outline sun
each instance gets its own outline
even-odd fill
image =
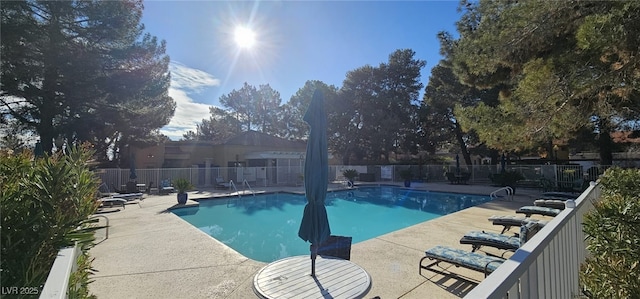
[[[256,41],[256,36],[254,31],[249,28],[242,26],[237,26],[234,33],[234,38],[237,46],[240,48],[247,49],[251,49],[254,45]]]

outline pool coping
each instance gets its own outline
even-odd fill
[[[98,272],[91,278],[95,281],[89,285],[90,291],[99,298],[168,298],[172,297],[193,298],[255,298],[252,288],[253,276],[268,263],[254,261],[245,257],[169,212],[171,208],[178,208],[196,205],[199,198],[229,196],[227,192],[212,189],[189,193],[189,205],[177,206],[175,196],[147,196],[139,208],[133,207],[107,215],[111,225],[108,239],[91,249],[90,254],[95,258],[93,266]],[[503,201],[494,201],[421,223],[352,245],[351,261],[361,266],[372,276],[372,286],[365,298],[379,296],[383,298],[459,298],[468,292],[476,282],[482,280],[482,274],[453,267],[450,272],[458,274],[456,278],[423,271],[423,276],[418,275],[418,263],[427,248],[437,245],[447,245],[459,248],[467,248],[459,243],[459,238],[466,232],[472,230],[500,230],[486,221],[490,215],[512,213],[519,206],[531,204],[533,199],[541,191],[519,189],[513,202]],[[467,186],[431,183],[412,184],[412,189],[448,192],[452,189],[459,190],[463,193],[487,195],[498,187],[475,185]],[[292,193],[303,193],[303,187],[260,188],[264,192],[286,191]],[[342,188],[341,184],[332,184],[332,190]]]

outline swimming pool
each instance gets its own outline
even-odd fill
[[[309,244],[300,239],[297,235],[306,200],[303,195],[284,193],[253,195],[220,199],[200,200],[200,207],[190,207],[173,210],[174,214],[247,257],[261,262],[271,262],[282,258],[309,253]],[[364,241],[397,230],[492,200],[488,196],[422,191],[386,186],[375,187],[363,187],[342,191],[328,192],[326,200],[327,211],[331,229],[333,235],[351,236],[353,243]]]

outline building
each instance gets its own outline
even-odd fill
[[[227,180],[231,179],[240,181],[239,178],[246,179],[250,182],[262,182],[275,183],[296,180],[288,176],[301,174],[306,150],[306,142],[289,140],[254,131],[247,131],[230,138],[222,143],[217,143],[205,141],[173,141],[143,148],[134,149],[135,163],[136,169],[183,168],[200,168],[206,173],[206,182],[210,182],[214,178],[219,176]],[[210,173],[211,169],[216,169],[216,173]]]

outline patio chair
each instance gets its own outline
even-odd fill
[[[217,177],[216,180],[216,189],[228,189],[232,186],[231,185],[229,182],[225,182],[223,177]]]
[[[428,270],[445,275],[447,274],[432,268],[434,266],[444,261],[457,267],[462,267],[484,273],[485,277],[497,269],[497,268],[506,260],[500,257],[491,256],[475,252],[471,252],[446,246],[436,246],[425,251],[425,256],[420,260],[419,267],[419,274],[422,275],[421,273],[422,269]],[[433,260],[434,262],[427,265],[422,265],[425,259]]]
[[[462,244],[467,244],[472,245],[472,253],[478,250],[483,246],[492,247],[501,250],[512,251],[516,250],[532,237],[541,229],[542,225],[536,222],[530,222],[521,226],[519,236],[509,236],[499,233],[480,231],[472,231],[465,234],[459,241]]]
[[[446,172],[446,177],[450,184],[455,184],[459,181],[458,180],[455,175],[455,173],[451,172]]]
[[[562,210],[553,208],[537,206],[523,206],[516,210],[516,213],[525,214],[526,217],[530,217],[531,215],[535,214],[554,217],[558,215]]]
[[[331,235],[326,241],[319,246],[318,250],[318,254],[322,256],[329,256],[341,258],[341,259],[350,260],[350,253],[352,241],[352,237],[341,236],[337,236]]]
[[[175,190],[173,186],[171,184],[169,179],[164,179],[166,180],[161,181],[158,192],[159,192],[159,195],[163,195],[175,192]]]
[[[493,225],[499,225],[503,226],[501,233],[502,235],[506,231],[510,230],[511,227],[515,226],[519,227],[530,222],[536,222],[543,226],[549,222],[545,220],[533,219],[528,217],[524,217],[516,215],[493,215],[487,219],[492,222]]]
[[[126,193],[137,193],[138,191],[137,187],[137,183],[134,181],[128,181],[125,186],[126,186]]]

